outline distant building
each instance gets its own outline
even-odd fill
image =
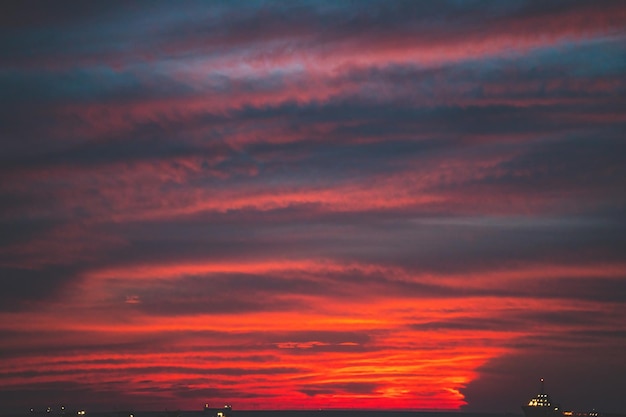
[[[207,402],[204,407],[204,412],[207,416],[208,417],[231,417],[232,415],[232,407],[229,405],[224,405],[223,407],[219,408],[212,408]]]

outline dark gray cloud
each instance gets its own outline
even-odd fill
[[[624,379],[626,363],[616,347],[606,348],[599,344],[587,349],[568,345],[560,348],[557,355],[552,352],[542,352],[537,354],[515,353],[496,359],[479,369],[479,377],[463,390],[469,404],[466,410],[491,410],[495,412],[504,412],[519,413],[521,405],[525,404],[539,392],[539,378],[545,378],[545,390],[552,396],[552,401],[558,404],[565,410],[622,410],[626,404],[619,392],[626,381]],[[591,385],[585,382],[591,380],[600,381],[610,374],[618,374],[609,384],[597,384]],[[577,362],[576,366],[570,365]]]
[[[75,268],[67,266],[51,266],[53,267],[38,268],[0,267],[0,275],[3,277],[0,280],[0,311],[11,311],[23,307],[23,303],[27,304],[29,309],[41,303],[45,303],[51,300],[55,300],[62,292],[65,287],[76,279],[76,272]]]
[[[316,396],[322,394],[373,394],[379,386],[374,383],[355,383],[348,382],[344,383],[331,383],[300,387],[299,391],[309,396]]]

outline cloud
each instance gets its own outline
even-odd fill
[[[379,0],[359,3],[259,1],[235,7],[226,2],[190,2],[174,9],[169,2],[110,3],[86,7],[70,0],[54,6],[35,3],[2,6],[0,131],[0,352],[8,360],[0,364],[1,402],[19,410],[32,398],[83,399],[97,409],[109,408],[103,396],[122,407],[154,407],[193,408],[214,396],[237,403],[236,408],[399,408],[460,409],[518,412],[525,384],[543,370],[564,386],[579,373],[603,393],[595,398],[617,408],[622,406],[614,389],[622,380],[608,371],[624,368],[616,359],[624,340],[624,144],[624,6],[615,1],[424,2]],[[584,388],[572,382],[562,401],[586,408],[593,402],[576,401]],[[492,403],[485,392],[496,392],[501,401]]]
[[[352,383],[348,382],[346,383],[335,383],[313,386],[309,386],[301,388],[301,391],[308,396],[312,396],[313,397],[320,394],[330,395],[337,394],[374,394],[378,387],[376,384],[364,383]]]
[[[37,304],[45,300],[55,299],[61,295],[63,287],[71,283],[75,276],[76,271],[72,267],[58,266],[48,268],[40,269],[5,267],[0,268],[0,273],[3,277],[0,281],[0,310],[7,311],[24,307],[23,304],[28,304],[27,308],[31,309],[33,304]]]
[[[594,409],[618,410],[623,409],[624,403],[620,396],[616,395],[622,383],[622,376],[617,376],[614,381],[601,389],[589,388],[583,381],[592,378],[600,378],[608,373],[616,372],[623,376],[624,360],[615,359],[599,360],[600,355],[609,355],[616,359],[614,348],[604,348],[600,345],[596,345],[591,349],[580,348],[570,345],[557,355],[547,353],[531,354],[519,352],[496,359],[479,369],[479,377],[463,390],[470,405],[466,410],[486,410],[518,412],[520,406],[538,393],[540,376],[546,380],[546,389],[555,403],[559,403],[564,410]],[[580,365],[573,368],[569,365],[573,361],[579,361]]]

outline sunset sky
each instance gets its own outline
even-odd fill
[[[14,411],[60,405],[91,410],[200,409],[205,402],[243,409],[390,408],[514,412],[539,390],[539,378],[546,378],[546,390],[567,409],[626,412],[626,1],[388,1],[4,1],[0,7],[0,405]]]

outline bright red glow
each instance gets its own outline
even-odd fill
[[[460,320],[478,323],[507,315],[516,316],[516,310],[542,304],[540,300],[499,297],[446,298],[415,300],[414,296],[375,294],[368,290],[348,297],[331,292],[314,295],[262,294],[268,312],[232,312],[169,316],[147,315],[141,308],[146,301],[139,295],[133,304],[111,294],[130,294],[130,288],[157,288],[164,280],[175,283],[185,276],[202,276],[208,281],[221,274],[271,274],[287,281],[302,276],[312,277],[323,285],[328,274],[382,273],[402,282],[431,282],[457,287],[467,280],[469,287],[532,281],[533,277],[583,276],[593,273],[608,277],[619,275],[625,266],[615,265],[581,267],[561,265],[534,266],[509,272],[495,271],[470,276],[466,274],[445,276],[417,275],[411,271],[374,265],[343,265],[333,262],[275,260],[243,263],[147,265],[95,271],[84,277],[80,288],[65,295],[47,310],[28,314],[4,314],[4,329],[26,332],[23,337],[4,345],[8,348],[25,344],[53,350],[44,356],[23,355],[13,361],[4,362],[1,371],[10,385],[28,384],[34,374],[40,383],[83,381],[100,384],[124,380],[130,394],[142,397],[141,386],[147,383],[167,391],[181,384],[202,391],[214,388],[226,393],[233,387],[266,398],[280,398],[284,408],[336,407],[457,408],[465,403],[459,390],[475,377],[476,369],[491,359],[507,352],[507,343],[537,331],[524,326],[508,328],[506,332],[495,323],[492,328],[482,326],[465,328],[445,325]],[[243,408],[268,406],[257,398],[225,398]],[[282,311],[281,303],[298,300],[299,311]],[[181,407],[194,408],[201,396],[184,402],[170,398]],[[558,312],[569,303],[551,305]],[[73,350],[54,350],[58,346],[74,346]],[[52,332],[59,336],[56,343],[47,336]],[[295,387],[285,394],[285,384]],[[211,304],[211,296],[201,301]]]

